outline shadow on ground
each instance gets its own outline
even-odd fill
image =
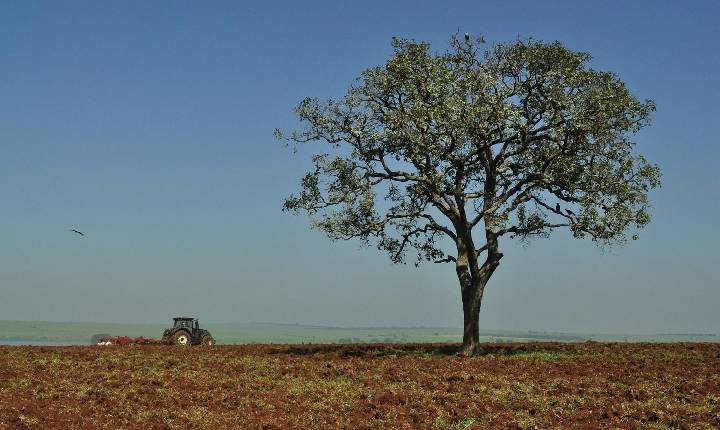
[[[335,355],[343,357],[371,357],[417,355],[424,356],[451,356],[458,355],[461,350],[461,344],[419,344],[409,343],[407,344],[313,344],[291,345],[271,351],[275,354],[307,355],[324,354]],[[570,351],[569,344],[546,342],[538,342],[536,343],[495,343],[483,344],[483,355],[499,355],[503,356],[541,354],[548,353],[555,354]]]

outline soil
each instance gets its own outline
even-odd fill
[[[662,344],[621,344],[588,342],[575,343],[483,344],[486,354],[478,357],[458,356],[459,345],[437,344],[307,345],[256,345],[177,348],[172,346],[134,345],[104,347],[0,347],[0,429],[186,429],[554,429],[720,429],[720,344],[704,343]]]

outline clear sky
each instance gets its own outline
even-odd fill
[[[560,41],[572,49],[591,52],[594,68],[615,71],[639,98],[653,98],[659,106],[652,125],[638,136],[638,150],[663,169],[663,188],[651,194],[654,219],[637,242],[605,252],[564,232],[525,247],[504,240],[505,259],[486,291],[481,318],[482,328],[624,333],[691,332],[720,333],[720,287],[718,145],[720,43],[720,2],[627,1],[301,2],[7,2],[0,3],[0,319],[126,321],[160,322],[178,314],[193,314],[208,322],[261,321],[352,326],[462,326],[459,288],[451,265],[393,266],[384,255],[355,243],[331,243],[305,219],[281,212],[282,199],[296,189],[299,177],[308,168],[307,151],[296,155],[273,139],[273,128],[297,128],[292,109],[304,96],[339,97],[362,69],[384,62],[390,56],[392,35],[428,41],[442,51],[455,31],[483,34],[489,42],[511,41],[519,36]],[[67,231],[69,227],[84,231],[84,238]]]

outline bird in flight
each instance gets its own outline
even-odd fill
[[[84,236],[84,232],[83,234],[82,232],[75,229],[70,229],[70,231],[82,236]]]

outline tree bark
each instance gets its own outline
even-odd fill
[[[487,230],[487,257],[483,265],[479,267],[472,243],[472,238],[467,234],[464,239],[458,240],[458,257],[456,263],[456,270],[461,289],[464,321],[463,326],[463,344],[461,354],[469,356],[483,354],[479,339],[479,317],[485,286],[498,266],[503,256],[498,250],[497,234]]]
[[[463,289],[462,295],[464,322],[462,354],[470,356],[481,354],[483,350],[480,344],[479,337],[479,316],[484,288],[479,282],[473,282]]]
[[[487,279],[478,267],[477,260],[474,254],[472,246],[467,246],[468,241],[472,245],[471,238],[458,240],[458,257],[456,263],[456,270],[461,290],[463,309],[463,345],[461,353],[464,355],[477,355],[483,352],[479,340],[479,315],[484,289]]]

